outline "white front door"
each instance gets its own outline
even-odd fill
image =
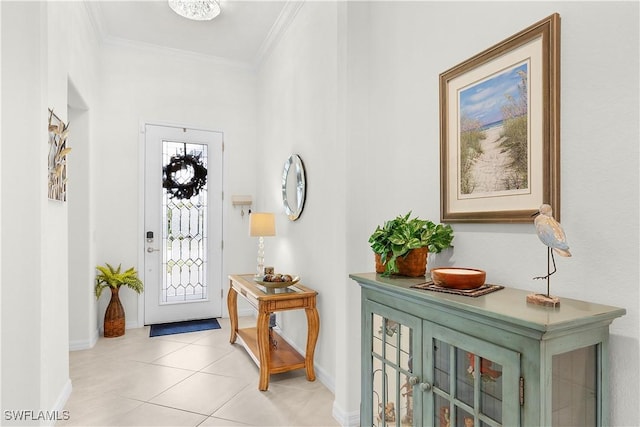
[[[222,316],[222,200],[223,134],[219,132],[146,124],[145,129],[144,233],[143,238],[145,259],[144,272],[144,324],[153,324]]]

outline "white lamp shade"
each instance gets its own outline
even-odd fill
[[[251,237],[276,236],[275,227],[275,215],[272,213],[266,213],[252,212],[250,215],[250,228],[249,233]]]

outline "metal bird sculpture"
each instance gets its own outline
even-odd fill
[[[534,213],[533,216],[536,216],[534,223],[539,238],[547,247],[547,265],[548,263],[547,275],[533,278],[536,279],[547,279],[547,297],[550,297],[549,292],[549,277],[557,271],[554,256],[554,252],[565,257],[572,257],[566,240],[566,236],[560,223],[553,218],[553,214],[552,207],[547,204],[542,204],[538,212]],[[553,265],[553,271],[551,271],[551,262]]]

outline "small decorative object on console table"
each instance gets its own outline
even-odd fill
[[[527,296],[527,302],[539,305],[550,306],[557,306],[560,302],[559,298],[550,295],[550,276],[556,272],[556,267],[554,253],[555,252],[564,257],[571,257],[565,234],[563,229],[559,222],[554,219],[552,208],[549,204],[542,204],[539,211],[531,216],[536,216],[534,223],[539,238],[547,247],[547,275],[533,278],[536,279],[547,279],[547,294],[531,294]],[[551,271],[551,264],[553,264],[553,271]]]
[[[380,405],[395,404],[395,420],[411,420],[413,426],[475,425],[534,426],[569,425],[606,426],[609,414],[608,391],[616,387],[609,384],[609,324],[627,312],[622,308],[563,298],[563,305],[555,308],[535,306],[525,302],[526,291],[506,287],[498,292],[472,297],[420,290],[413,287],[424,283],[424,278],[390,278],[374,273],[350,274],[361,287],[362,314],[361,323],[362,379],[360,425],[380,425]]]
[[[486,277],[486,271],[472,268],[448,267],[442,267],[440,268],[435,268],[430,271],[430,274],[434,284],[447,288],[467,290],[476,289],[484,285]]]
[[[229,275],[230,285],[227,301],[231,327],[230,341],[233,345],[238,338],[260,369],[260,375],[258,389],[264,391],[268,389],[269,375],[305,368],[308,381],[315,381],[315,375],[313,363],[315,348],[319,332],[319,317],[316,307],[316,298],[317,292],[298,283],[286,288],[275,289],[263,288],[255,282],[253,275]],[[308,330],[305,356],[301,355],[274,331],[270,340],[270,315],[274,312],[296,309],[304,309],[306,314]],[[238,329],[238,322],[237,299],[238,294],[245,298],[258,312],[256,327]],[[278,343],[277,347],[269,345],[273,341]]]

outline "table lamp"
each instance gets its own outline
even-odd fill
[[[268,213],[252,212],[250,215],[250,236],[255,237],[259,237],[257,263],[257,271],[256,276],[260,276],[264,274],[264,236],[275,236],[275,215],[272,213]]]

